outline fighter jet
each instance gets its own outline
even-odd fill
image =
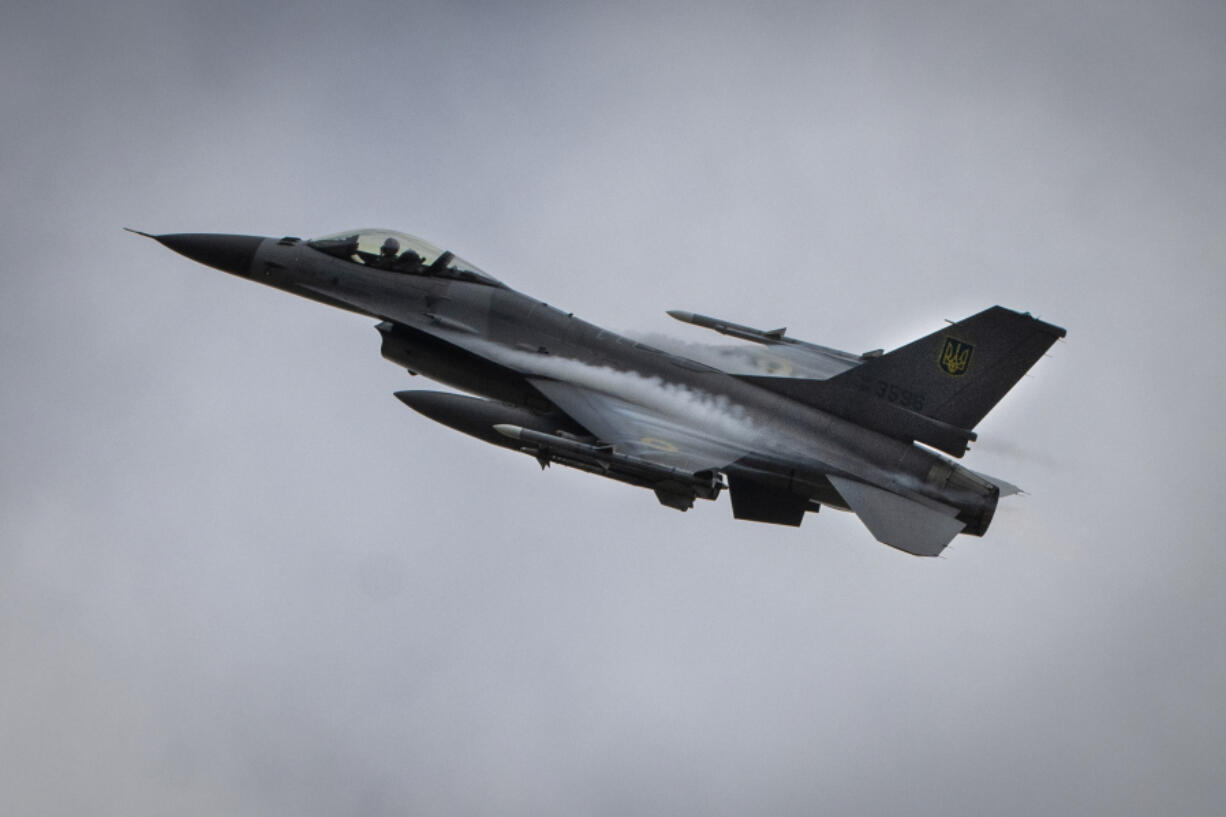
[[[460,257],[408,234],[361,228],[310,240],[226,234],[142,234],[199,263],[376,320],[385,359],[466,394],[438,391],[398,391],[394,396],[427,417],[492,444],[527,454],[544,466],[558,464],[651,490],[662,505],[685,511],[698,499],[715,500],[726,488],[736,519],[793,526],[823,506],[854,512],[878,541],[916,556],[936,556],[960,533],[981,537],[988,529],[1000,497],[1019,489],[955,463],[976,439],[975,426],[1066,330],[996,305],[890,352],[850,353],[789,338],[784,329],[763,330],[681,310],[667,313],[680,321],[756,344],[769,367],[739,371],[662,350],[609,331],[516,291]]]

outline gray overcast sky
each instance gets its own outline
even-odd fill
[[[1226,566],[1222,410],[1225,399],[1226,9],[1219,3],[999,3],[494,4],[344,4],[17,2],[8,3],[0,36],[0,194],[7,235],[0,332],[0,811],[34,815],[632,814],[1211,815],[1226,801]],[[515,287],[616,329],[707,340],[664,316],[665,308],[707,312],[850,350],[892,347],[994,303],[1031,311],[1070,332],[985,422],[967,465],[1021,484],[1031,496],[1005,502],[985,540],[960,537],[942,560],[916,560],[877,544],[852,515],[821,513],[796,530],[734,522],[725,499],[679,515],[642,492],[489,448],[407,411],[390,392],[427,385],[381,360],[370,322],[207,270],[121,229],[316,235],[356,226],[390,226],[447,246]]]

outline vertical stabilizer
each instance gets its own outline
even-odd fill
[[[972,429],[1066,331],[1025,314],[995,306],[879,357],[868,359],[863,364],[828,381],[833,386],[846,386],[958,429]]]

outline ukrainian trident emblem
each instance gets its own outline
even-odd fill
[[[963,376],[968,369],[974,347],[970,344],[947,337],[939,357],[939,366],[946,373],[952,376]]]

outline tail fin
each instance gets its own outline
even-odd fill
[[[832,379],[831,383],[847,384],[945,424],[964,429],[972,429],[1040,358],[1056,340],[1066,335],[1065,329],[1040,321],[1026,314],[995,306],[882,356],[870,359],[861,365]]]
[[[1021,313],[995,306],[886,354],[870,357],[854,368],[823,381],[767,377],[743,377],[749,381],[897,438],[924,442],[959,457],[976,435],[971,431],[1066,330]]]

